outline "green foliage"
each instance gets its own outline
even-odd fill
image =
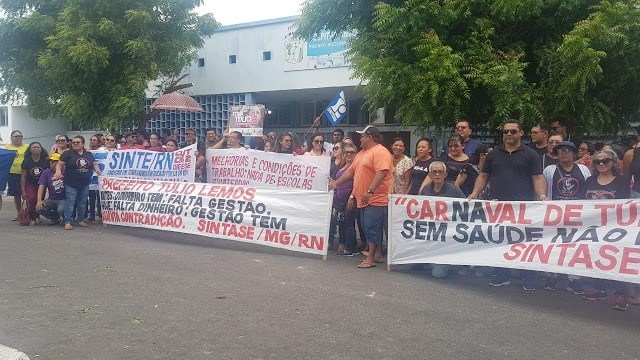
[[[196,49],[202,46],[204,37],[211,35],[218,25],[211,15],[199,16],[192,11],[201,4],[201,0],[171,0],[167,1],[149,0],[0,0],[0,7],[7,15],[0,20],[0,86],[4,91],[3,102],[20,92],[26,96],[29,111],[37,118],[65,117],[78,126],[89,127],[120,126],[124,120],[142,116],[145,93],[149,82],[163,76],[175,76],[194,59]]]
[[[579,132],[586,129],[613,130],[630,121],[638,113],[640,92],[638,75],[640,70],[639,1],[550,0],[399,0],[382,2],[359,0],[307,0],[295,32],[298,37],[310,38],[324,30],[337,35],[342,31],[353,31],[358,35],[352,42],[351,59],[355,77],[364,81],[368,104],[372,109],[383,106],[397,110],[396,114],[406,125],[429,126],[449,126],[458,119],[465,118],[476,124],[494,128],[507,118],[518,118],[528,125],[558,116]]]

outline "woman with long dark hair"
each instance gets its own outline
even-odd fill
[[[276,143],[276,152],[278,153],[293,154],[295,149],[295,145],[293,142],[293,136],[290,132],[279,133]]]
[[[49,166],[48,154],[39,142],[31,142],[24,155],[24,160],[21,166],[21,187],[22,199],[27,202],[29,214],[29,219],[35,223],[38,214],[36,210],[36,206],[38,201],[37,195],[38,191],[38,182],[42,174]]]
[[[404,139],[400,137],[393,139],[391,151],[393,156],[393,172],[394,194],[408,194],[411,183],[411,170],[413,166],[413,160],[405,154],[406,145]]]
[[[428,175],[428,170],[429,166],[434,160],[432,153],[431,139],[426,138],[422,138],[416,143],[415,154],[415,162],[411,172],[411,181],[409,187],[409,194],[414,195],[418,195],[420,187],[422,183]]]

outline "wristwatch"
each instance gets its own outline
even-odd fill
[[[373,194],[373,191],[371,189],[367,189],[367,193],[369,194]]]

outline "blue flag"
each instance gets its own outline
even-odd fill
[[[328,106],[324,111],[324,113],[333,126],[337,126],[345,117],[347,113],[347,109],[344,91],[340,91],[333,99]]]
[[[4,149],[0,149],[0,194],[3,192],[6,186],[8,179],[9,172],[12,164],[16,157],[16,151],[8,150]]]

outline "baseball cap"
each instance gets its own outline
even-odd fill
[[[371,125],[367,125],[362,131],[355,131],[359,134],[365,134],[371,136],[375,138],[379,138],[380,134],[377,128]]]
[[[49,156],[49,160],[54,161],[59,161],[61,157],[62,156],[58,153],[54,153]]]
[[[575,152],[577,152],[577,148],[573,142],[569,141],[562,141],[552,150],[553,154],[557,154],[559,148],[563,147],[567,147],[572,149]]]

